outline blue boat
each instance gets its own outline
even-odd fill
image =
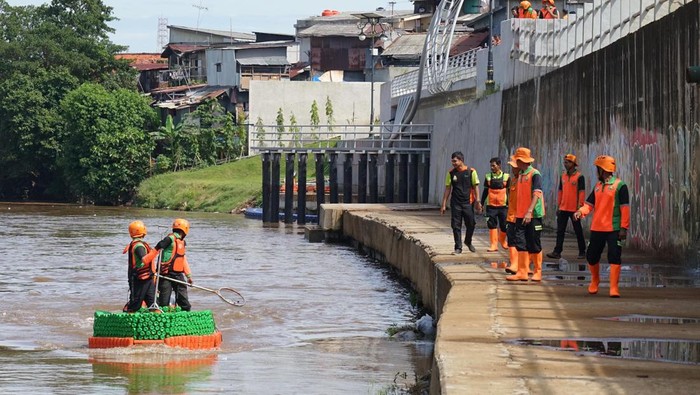
[[[262,220],[263,217],[262,208],[258,207],[253,207],[251,208],[247,208],[244,210],[244,214],[245,218]],[[306,214],[305,217],[307,223],[318,223],[318,215],[310,214]],[[285,213],[280,211],[279,216],[279,221],[284,221],[285,217]],[[293,221],[296,222],[297,220],[297,215],[295,212],[293,215]]]

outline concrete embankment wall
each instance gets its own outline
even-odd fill
[[[691,2],[673,13],[601,49],[566,66],[503,92],[502,99],[495,94],[463,105],[436,111],[431,175],[441,183],[449,163],[448,154],[458,148],[465,152],[467,164],[476,167],[482,177],[488,169],[488,158],[497,152],[504,159],[519,146],[530,146],[536,161],[535,166],[541,170],[548,213],[545,223],[555,227],[555,206],[559,176],[563,170],[562,157],[567,153],[576,153],[590,192],[595,180],[593,162],[596,156],[606,154],[616,157],[619,175],[630,187],[632,216],[630,244],[647,252],[671,254],[690,267],[700,264],[698,245],[700,238],[700,137],[700,84],[688,84],[685,80],[685,68],[690,65],[700,65],[700,12],[698,2]],[[430,201],[438,204],[445,186],[437,185],[432,189]]]

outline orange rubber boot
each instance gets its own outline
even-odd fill
[[[486,252],[494,252],[498,251],[497,242],[498,244],[498,229],[489,229],[490,243],[490,248],[486,250],[488,251]]]
[[[502,247],[502,248],[507,250],[509,247],[507,243],[507,237],[506,232],[503,232],[499,230],[499,241]]]
[[[527,251],[518,251],[518,269],[515,275],[505,277],[507,281],[528,281],[527,267],[528,263],[528,255]]]
[[[588,290],[589,294],[597,294],[600,280],[600,266],[597,262],[596,264],[589,264],[588,266],[591,273],[591,282],[589,285]]]
[[[510,247],[509,250],[510,265],[506,270],[507,273],[512,274],[516,274],[518,269],[518,252],[516,248],[517,247]]]
[[[530,266],[532,262],[530,258],[530,254],[528,253],[526,256],[526,264],[527,272],[530,276],[531,275],[535,272],[534,271]]]
[[[538,282],[542,280],[542,270],[543,254],[544,253],[540,252],[535,254],[530,254],[530,256],[534,264],[534,272],[532,277],[532,281],[538,281]]]
[[[619,298],[620,296],[619,289],[618,285],[620,276],[621,268],[620,264],[610,263],[610,287],[609,296],[613,298]]]

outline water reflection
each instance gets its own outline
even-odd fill
[[[573,351],[585,355],[595,355],[625,359],[636,359],[687,364],[700,364],[700,341],[657,339],[612,339],[560,339],[556,340],[542,339],[522,339],[512,342],[518,345],[543,347],[565,351]]]

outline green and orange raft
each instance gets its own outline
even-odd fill
[[[164,308],[162,313],[152,313],[143,308],[134,314],[99,311],[95,312],[93,328],[93,336],[89,338],[88,348],[104,348],[127,347],[138,345],[164,344],[169,346],[193,349],[210,349],[219,347],[222,341],[222,335],[216,328],[212,312],[208,310],[200,311],[181,311],[178,307],[174,309]]]

